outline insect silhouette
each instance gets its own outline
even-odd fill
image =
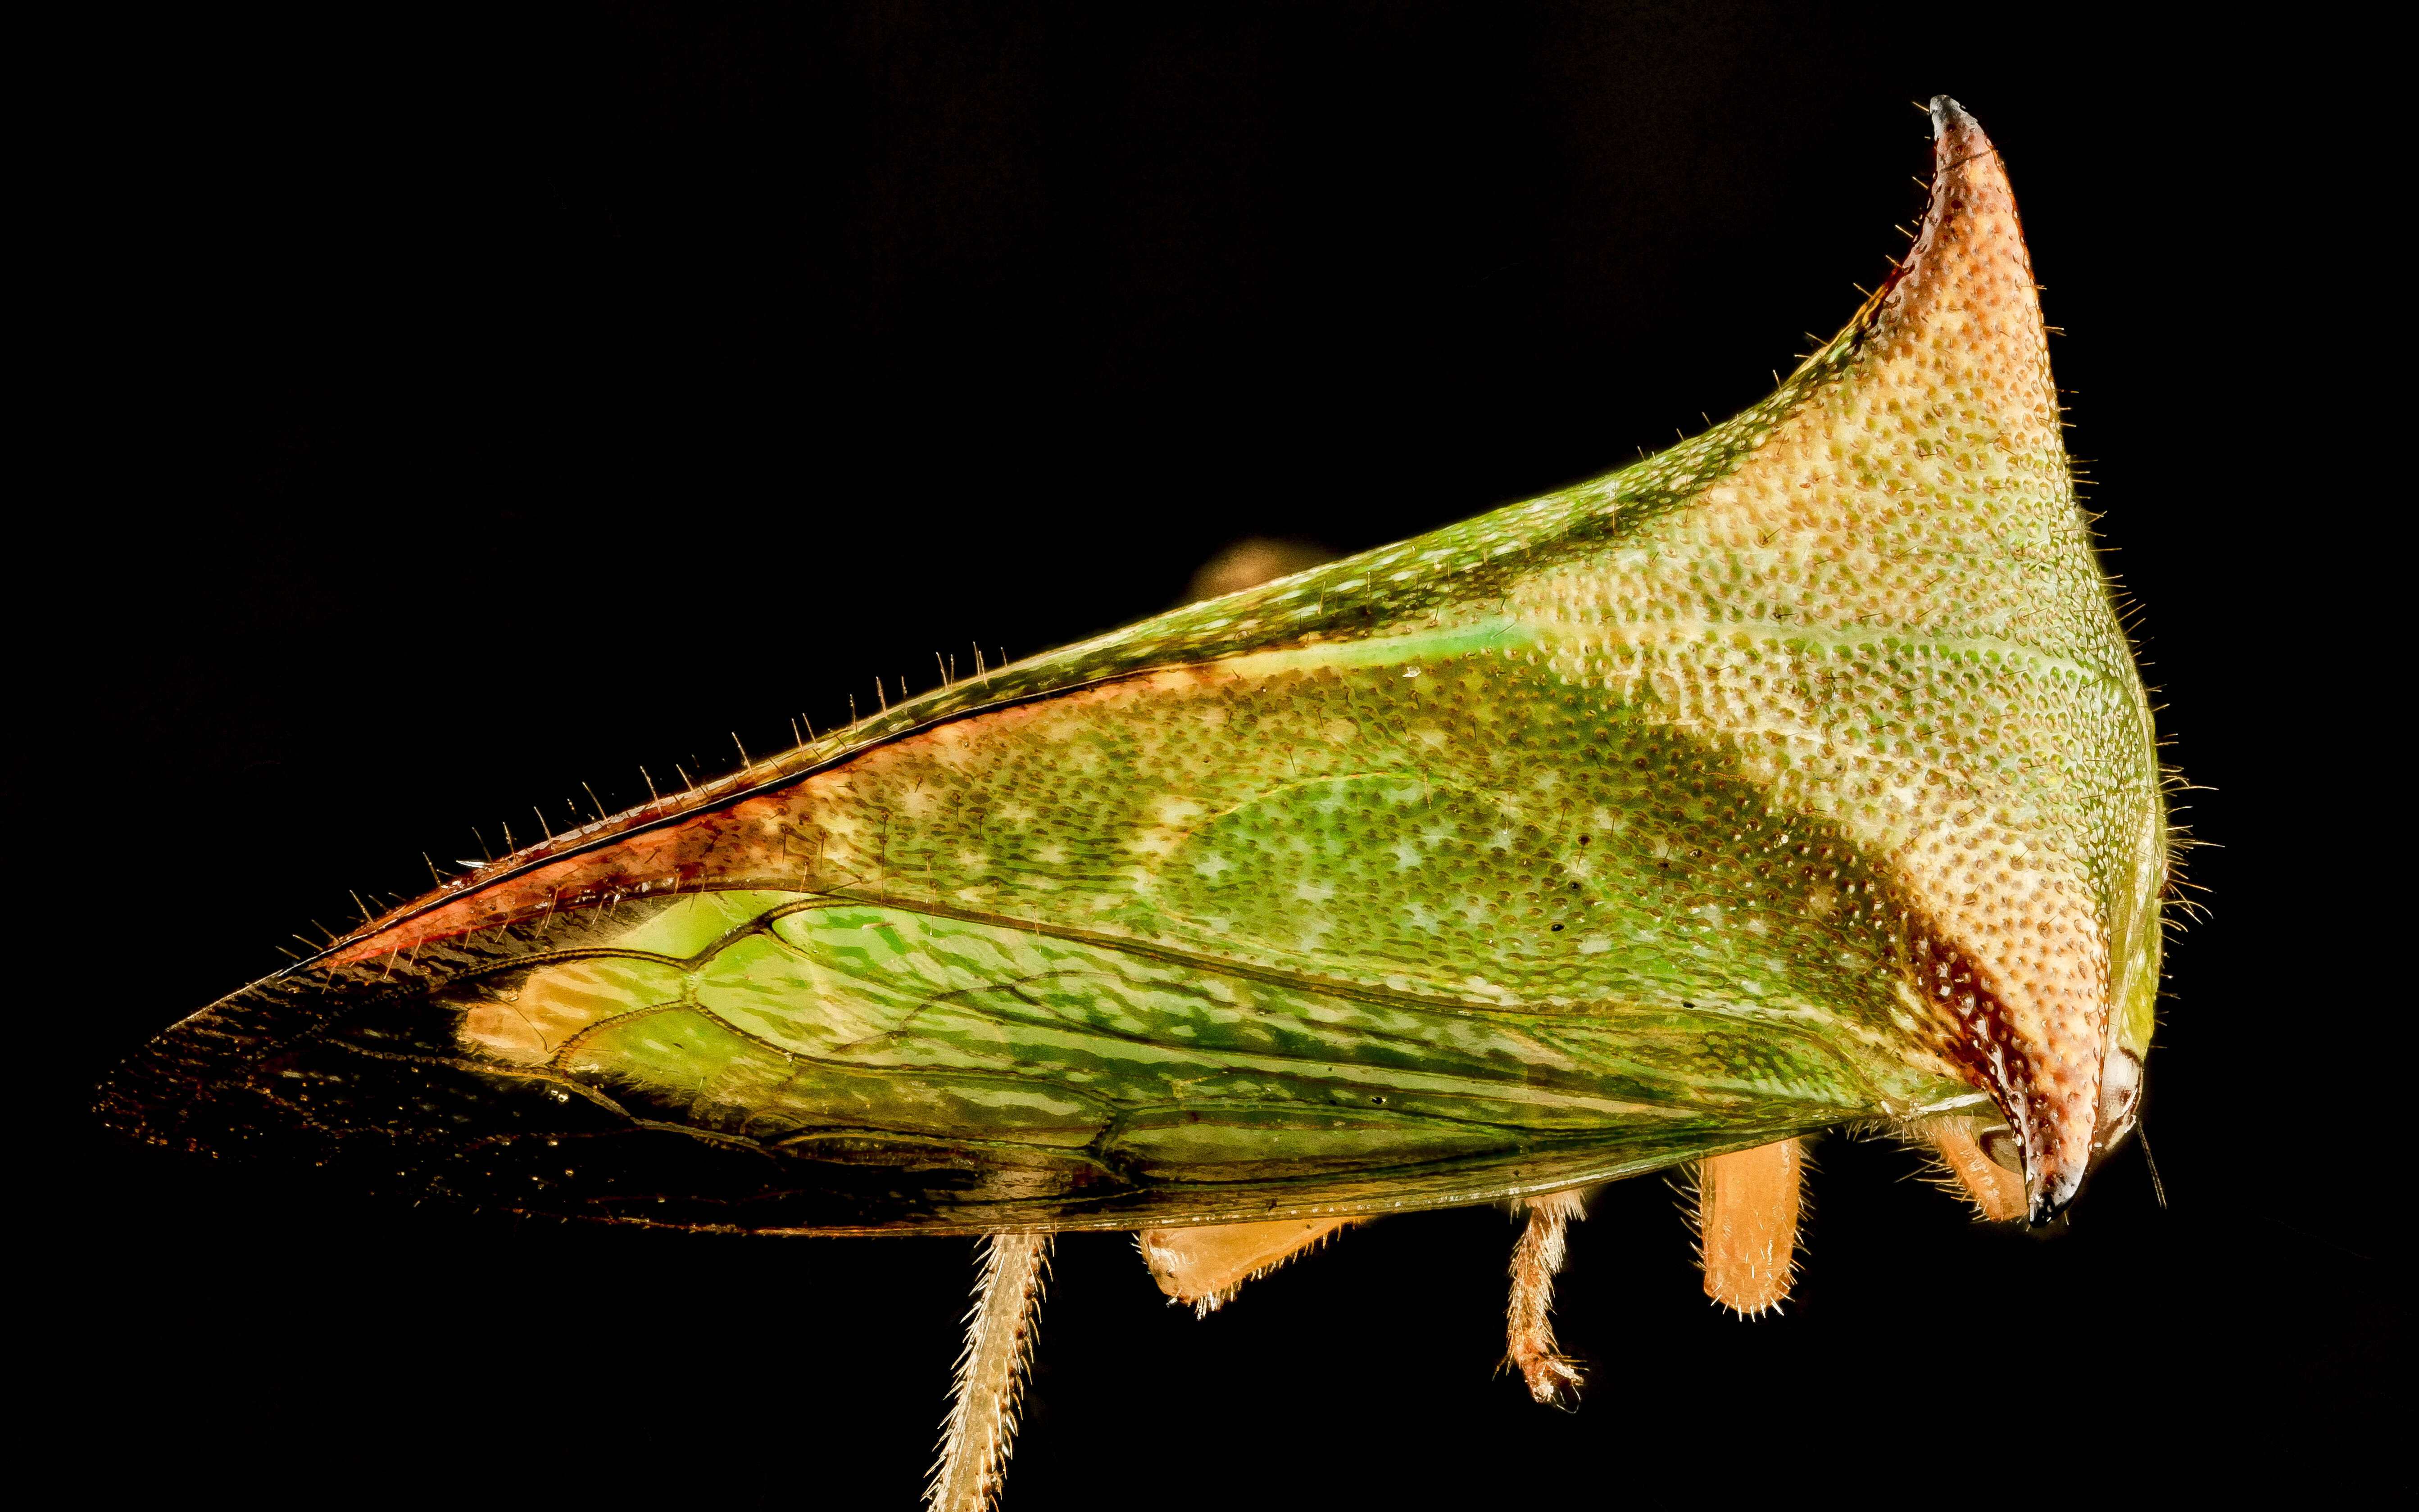
[[[2133,1127],[2153,1021],[2169,840],[2150,710],[2072,493],[2037,294],[2003,164],[1975,121],[1941,97],[1928,214],[1890,279],[1765,402],[1629,468],[1464,524],[1211,599],[1059,651],[965,675],[769,759],[486,863],[168,1029],[102,1088],[102,1114],[130,1138],[195,1152],[310,1162],[372,1188],[531,1213],[699,1230],[988,1235],[931,1504],[980,1509],[1001,1484],[1053,1232],[1131,1229],[1163,1291],[1208,1312],[1256,1275],[1372,1214],[1508,1200],[1526,1212],[1513,1257],[1505,1357],[1541,1402],[1571,1397],[1581,1382],[1551,1331],[1551,1286],[1583,1188],[1652,1170],[1694,1169],[1706,1293],[1750,1315],[1789,1294],[1807,1135],[1853,1123],[1895,1124],[1991,1219],[2049,1218]]]

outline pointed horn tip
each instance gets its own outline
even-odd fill
[[[1993,143],[1977,119],[1950,96],[1935,95],[1928,104],[1934,130],[1935,162],[1941,171],[1991,156],[1994,150]]]

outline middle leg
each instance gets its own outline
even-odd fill
[[[1558,1352],[1550,1317],[1553,1279],[1565,1260],[1567,1223],[1585,1215],[1579,1190],[1570,1190],[1525,1199],[1526,1224],[1515,1249],[1510,1268],[1512,1285],[1507,1309],[1507,1366],[1519,1369],[1534,1400],[1548,1405],[1568,1405],[1575,1401],[1582,1375],[1572,1362]]]

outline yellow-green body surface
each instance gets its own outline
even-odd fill
[[[386,1184],[542,1212],[697,1226],[812,1230],[1127,1227],[1425,1207],[1566,1188],[1839,1123],[1964,1110],[2006,1122],[2038,1212],[2057,1206],[2130,1120],[2156,990],[2166,835],[2150,712],[2069,480],[2038,304],[2005,176],[1978,130],[1949,107],[1931,216],[1894,280],[1767,402],[1670,451],[1595,481],[939,688],[767,763],[496,862],[175,1028],[111,1084],[112,1117],[163,1143],[296,1152]]]

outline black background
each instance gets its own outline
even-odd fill
[[[28,140],[32,317],[50,334],[19,412],[49,479],[20,496],[11,631],[23,722],[10,744],[22,1071],[52,1103],[23,1150],[41,1283],[20,1295],[20,1329],[53,1345],[61,1424],[21,1453],[116,1497],[239,1495],[252,1504],[911,1505],[942,1408],[971,1257],[966,1241],[753,1241],[610,1231],[361,1203],[114,1149],[80,1109],[99,1072],[173,1017],[275,966],[286,931],[350,916],[347,891],[419,892],[421,855],[476,855],[469,826],[639,795],[638,766],[712,769],[840,717],[878,673],[929,686],[934,651],[1027,653],[1164,607],[1221,544],[1258,532],[1364,548],[1605,470],[1753,401],[1856,307],[1920,211],[1932,93],[1957,95],[2003,146],[2023,205],[2089,487],[2184,773],[2210,920],[2178,938],[2148,1117],[2170,1206],[2129,1152],[2049,1234],[1978,1229],[1887,1144],[1823,1143],[1804,1280],[1785,1317],[1744,1325],[1704,1306],[1673,1198],[1653,1180],[1608,1190],[1578,1234],[1559,1319],[1594,1377],[1578,1414],[1534,1409],[1494,1366],[1511,1225],[1487,1209],[1387,1220],[1269,1281],[1206,1323],[1163,1305],[1123,1236],[1066,1239],[1007,1506],[1626,1505],[2117,1499],[2203,1479],[2322,1499],[2374,1486],[2409,1322],[2390,1147],[2409,1068],[2385,1026],[2408,1002],[2379,831],[2371,620],[2395,607],[2371,540],[2404,484],[2359,356],[2399,315],[2360,293],[2400,254],[2372,247],[2352,65],[2370,47],[2313,8],[1995,13],[1901,7],[1396,5],[1060,7],[632,5],[471,14],[350,6],[103,23],[34,50],[57,106]]]

